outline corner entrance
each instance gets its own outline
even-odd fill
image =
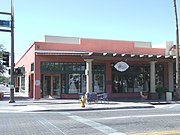
[[[44,78],[44,82],[43,97],[46,98],[60,98],[61,92],[61,75],[45,75]]]

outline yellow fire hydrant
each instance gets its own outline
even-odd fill
[[[84,96],[82,96],[80,102],[81,100],[81,107],[83,107],[84,109],[85,105],[86,100]]]

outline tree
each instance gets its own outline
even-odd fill
[[[0,75],[0,82],[5,82],[7,78],[1,74]]]
[[[4,48],[3,44],[0,44],[0,57],[2,60],[3,53],[5,52],[5,48]],[[5,66],[4,67],[1,60],[0,64],[0,73],[2,73],[3,74],[7,69]]]
[[[176,97],[179,101],[180,99],[180,85],[179,70],[180,72],[179,67],[179,35],[178,22],[177,9],[176,4],[176,0],[172,1],[174,2],[174,11],[175,17],[176,31],[176,89],[177,97]]]

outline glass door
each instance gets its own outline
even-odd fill
[[[44,86],[43,97],[47,97],[47,96],[51,95],[51,76],[45,76],[44,79]]]
[[[61,83],[61,77],[59,76],[52,76],[52,86],[53,84],[52,89],[52,96],[56,97],[60,97],[60,94],[61,90],[60,92],[61,85],[60,81]]]
[[[54,98],[60,98],[61,92],[61,76],[59,75],[45,75],[44,78],[44,86],[43,97],[48,98],[48,97],[51,98],[49,97]]]

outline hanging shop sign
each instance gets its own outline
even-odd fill
[[[122,61],[117,63],[113,66],[117,69],[117,70],[121,72],[126,71],[129,67],[130,66],[126,63]]]

